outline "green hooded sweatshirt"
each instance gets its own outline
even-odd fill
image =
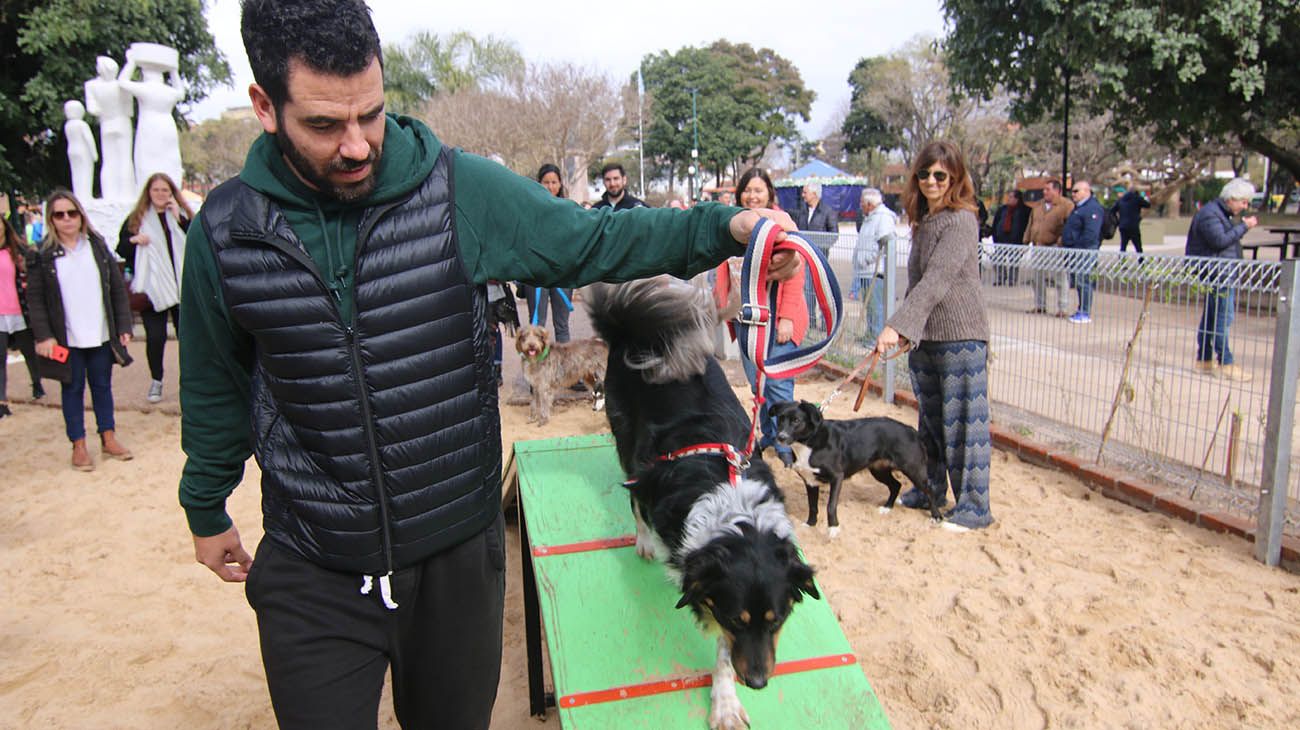
[[[571,201],[552,197],[542,186],[484,158],[454,150],[455,230],[465,272],[476,285],[492,280],[522,281],[544,287],[576,287],[599,281],[624,281],[664,273],[690,277],[744,250],[730,235],[728,224],[739,208],[704,203],[684,212],[668,209],[586,210]],[[180,500],[194,535],[211,537],[231,527],[225,500],[242,479],[245,461],[251,456],[250,401],[255,344],[251,336],[234,322],[223,300],[219,273],[200,213],[188,232],[182,287],[180,357],[183,449],[188,457],[180,483]],[[354,270],[359,222],[364,209],[404,197],[425,181],[435,163],[442,145],[429,129],[416,120],[389,115],[374,189],[366,199],[343,204],[315,191],[302,182],[284,160],[272,136],[263,134],[251,147],[239,179],[275,201],[312,260],[322,280],[335,296],[341,321],[350,322],[354,314]]]

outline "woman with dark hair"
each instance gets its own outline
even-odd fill
[[[125,260],[132,292],[147,297],[148,303],[140,312],[146,335],[146,352],[152,379],[147,396],[149,402],[156,403],[162,400],[164,350],[167,337],[167,321],[170,317],[179,338],[179,296],[184,256],[185,236],[193,213],[168,175],[159,171],[149,177],[135,206],[121,227],[116,253]]]
[[[805,273],[801,266],[794,276],[778,285],[777,304],[774,314],[776,323],[775,342],[768,349],[768,355],[780,355],[795,349],[801,344],[809,325],[809,314],[804,294]],[[777,456],[784,465],[789,466],[793,463],[793,453],[790,448],[776,443],[776,421],[767,414],[770,404],[794,401],[794,378],[778,379],[768,378],[763,395],[765,400],[760,413],[762,437],[757,446],[759,455],[768,446],[775,448]],[[760,168],[750,168],[743,173],[736,184],[741,207],[752,209],[778,209],[774,187],[768,174]],[[714,296],[719,308],[725,308],[737,286],[741,259],[734,258],[715,269]],[[739,356],[752,390],[757,380],[757,366],[742,352]]]
[[[949,142],[931,142],[916,156],[904,194],[904,204],[914,232],[908,263],[908,293],[877,339],[876,351],[882,355],[900,346],[910,347],[909,366],[919,411],[918,429],[929,453],[928,477],[932,485],[949,483],[958,504],[946,517],[945,526],[957,530],[986,527],[993,522],[989,502],[989,474],[991,450],[987,388],[987,345],[989,330],[979,278],[979,230],[973,188],[961,151]],[[916,485],[901,500],[906,507],[925,508],[929,503],[924,491]],[[931,491],[946,495],[947,489]]]
[[[125,348],[130,339],[133,324],[126,287],[114,257],[99,234],[89,224],[83,206],[71,192],[58,189],[46,201],[46,219],[50,222],[39,253],[29,260],[28,303],[36,353],[41,356],[41,375],[62,381],[62,407],[67,435],[72,444],[71,466],[85,472],[95,468],[85,442],[84,392],[88,380],[103,456],[124,460],[132,459],[132,453],[116,440],[111,381],[113,363],[129,364],[130,360]]]
[[[7,354],[9,347],[14,346],[22,353],[31,379],[33,399],[42,398],[45,394],[40,380],[33,336],[27,322],[26,285],[28,245],[5,219],[0,224],[3,228],[0,240],[0,355]],[[7,396],[6,368],[0,365],[0,419],[12,414],[8,406]]]
[[[571,339],[569,323],[572,289],[550,289],[518,284],[519,296],[525,299],[528,307],[530,322],[545,327],[549,308],[553,316],[555,343],[568,343]],[[539,168],[536,178],[553,196],[566,199],[567,195],[563,182],[560,167],[551,163],[546,163]]]

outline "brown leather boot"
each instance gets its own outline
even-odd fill
[[[71,464],[74,469],[87,472],[94,470],[94,463],[92,458],[88,451],[86,444],[86,440],[83,438],[72,442],[72,449]]]
[[[113,430],[108,430],[100,433],[102,449],[102,454],[111,458],[126,461],[133,459],[133,453],[117,441]]]

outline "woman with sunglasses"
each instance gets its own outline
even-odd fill
[[[22,353],[31,379],[33,399],[43,398],[45,394],[40,381],[37,356],[35,352],[33,336],[27,323],[25,294],[27,271],[26,260],[29,250],[22,236],[4,219],[0,219],[0,273],[0,354],[6,354],[12,344]],[[0,418],[12,415],[7,401],[5,368],[0,367]]]
[[[804,295],[805,273],[801,265],[794,276],[778,285],[776,308],[774,314],[776,324],[775,343],[768,348],[767,356],[776,356],[792,351],[801,344],[809,325],[809,311]],[[765,400],[760,413],[762,436],[756,448],[758,454],[771,445],[775,450],[777,457],[787,467],[793,464],[793,450],[776,442],[776,422],[768,413],[770,404],[794,401],[794,380],[767,378],[763,395]],[[778,209],[774,187],[768,174],[760,168],[750,168],[743,173],[736,184],[741,206],[750,209]],[[741,258],[734,258],[715,269],[714,296],[719,308],[725,308],[738,284]],[[757,369],[743,350],[739,355],[752,390],[757,380]]]
[[[114,257],[99,234],[89,225],[82,204],[70,191],[58,190],[46,202],[47,231],[28,279],[28,301],[36,352],[41,356],[42,375],[62,381],[62,407],[67,435],[72,444],[72,467],[87,472],[95,467],[85,441],[84,392],[88,381],[103,456],[128,461],[133,454],[116,439],[111,382],[113,362],[130,363],[125,348],[130,339],[133,323],[125,284]]]
[[[168,318],[172,320],[178,338],[180,332],[179,297],[184,255],[185,235],[193,213],[180,195],[179,189],[167,174],[158,171],[149,177],[136,205],[122,225],[116,251],[131,273],[130,291],[147,296],[148,303],[140,313],[146,336],[146,352],[152,381],[146,397],[150,403],[161,402],[163,395],[163,367]]]
[[[876,351],[883,355],[900,346],[910,348],[909,367],[919,407],[919,431],[929,453],[928,476],[932,484],[949,483],[958,504],[945,518],[945,527],[960,530],[986,527],[993,522],[989,501],[989,470],[991,450],[987,388],[987,346],[989,331],[979,274],[979,230],[973,186],[960,150],[949,142],[931,142],[916,156],[903,198],[914,233],[908,263],[908,293],[876,340]],[[900,499],[906,507],[927,508],[929,501],[918,484]]]

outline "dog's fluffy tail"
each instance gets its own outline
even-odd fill
[[[625,365],[640,372],[646,383],[657,384],[685,380],[703,373],[713,352],[711,330],[716,321],[715,306],[710,292],[670,277],[658,277],[615,285],[599,284],[592,287],[588,301],[588,309],[597,332],[611,347],[611,351],[621,353]]]

